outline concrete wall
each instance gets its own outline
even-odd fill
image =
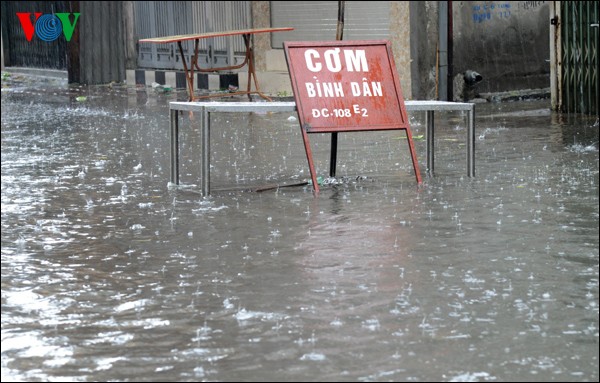
[[[543,1],[453,1],[454,75],[469,69],[474,70],[482,75],[483,79],[477,86],[479,92],[501,92],[513,90],[550,88],[550,50],[549,33],[550,27],[549,2]]]
[[[451,75],[444,79],[439,78],[438,51],[438,36],[439,28],[438,9],[439,1],[390,1],[390,39],[399,76],[405,99],[438,99],[440,81],[446,81],[449,89],[456,88],[452,77],[461,76],[467,70],[473,70],[482,75],[483,80],[475,86],[476,93],[492,93],[516,90],[548,88],[550,84],[549,1],[451,1],[452,13],[448,23],[452,25],[449,58],[448,69]],[[265,91],[291,93],[283,49],[272,49],[269,34],[255,35],[255,52],[257,72]],[[252,20],[254,28],[271,26],[270,1],[252,1]],[[461,89],[454,89],[455,94]],[[246,81],[240,77],[241,83]]]
[[[403,1],[392,1],[390,5],[390,10],[391,14],[390,21],[390,36],[394,36],[390,40],[402,91],[404,99],[412,99],[413,91],[412,87],[411,66],[411,39],[410,16],[409,6],[411,2]]]
[[[410,50],[411,60],[410,65],[411,71],[412,99],[437,99],[437,68],[436,63],[437,59],[438,21],[438,8],[437,1],[412,1],[410,4]]]

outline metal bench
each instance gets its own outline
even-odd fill
[[[191,111],[200,113],[201,151],[201,176],[200,182],[202,195],[206,196],[210,194],[210,119],[211,113],[242,113],[255,112],[262,113],[271,112],[276,113],[297,111],[295,102],[177,102],[170,102],[170,150],[171,182],[179,185],[179,114],[183,111]],[[405,101],[406,111],[421,111],[426,112],[426,170],[428,175],[433,175],[434,165],[434,112],[439,111],[467,111],[468,125],[466,140],[467,174],[470,178],[475,176],[475,103],[436,101]]]
[[[259,33],[269,33],[289,31],[295,29],[290,27],[282,27],[278,28],[261,28],[215,32],[198,33],[150,38],[140,39],[138,43],[153,43],[158,44],[177,43],[180,55],[180,59],[183,65],[187,83],[188,95],[188,100],[191,101],[197,99],[223,96],[223,94],[215,94],[203,96],[195,96],[194,91],[194,79],[195,71],[200,72],[209,72],[228,71],[248,66],[248,82],[246,91],[241,91],[228,94],[246,94],[250,98],[251,94],[255,93],[267,100],[271,101],[271,98],[261,92],[255,70],[254,55],[252,36]],[[201,68],[198,63],[199,55],[199,41],[203,39],[208,39],[222,37],[236,36],[239,35],[243,37],[246,49],[245,59],[241,64],[228,66],[219,68]],[[195,41],[193,54],[190,58],[189,68],[183,47],[182,42],[191,40]],[[252,81],[254,79],[255,91],[251,89]]]

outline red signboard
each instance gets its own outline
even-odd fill
[[[389,41],[329,41],[327,42],[285,42],[284,46],[294,93],[302,125],[309,132],[328,132],[362,130],[400,129],[408,127],[406,112]]]
[[[398,78],[390,43],[386,40],[350,41],[336,41],[318,42],[284,42],[284,48],[305,145],[314,187],[318,191],[307,133],[331,133],[353,131],[400,129],[406,131],[418,184],[421,180],[403,97]]]

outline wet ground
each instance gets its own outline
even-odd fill
[[[77,87],[57,80],[14,75],[2,78],[2,381],[599,381],[599,177],[598,124],[594,117],[560,115],[549,110],[549,100],[479,104],[476,113],[476,178],[466,177],[466,117],[457,112],[436,113],[436,173],[417,188],[403,132],[339,133],[338,178],[327,180],[329,136],[310,135],[318,174],[326,180],[317,197],[308,185],[256,191],[257,186],[310,179],[297,119],[287,114],[222,114],[212,122],[212,196],[202,197],[199,192],[199,134],[196,115],[185,114],[181,128],[181,186],[169,185],[168,102],[186,95],[117,86]],[[422,172],[425,166],[424,115],[409,114]]]

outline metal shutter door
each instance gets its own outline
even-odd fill
[[[335,40],[336,35],[338,12],[338,1],[271,1],[271,19],[273,27],[292,27],[296,29],[284,34],[272,34],[272,48],[282,48],[283,41],[318,41]],[[390,1],[345,1],[345,7],[343,40],[366,40],[389,39],[390,35]]]

